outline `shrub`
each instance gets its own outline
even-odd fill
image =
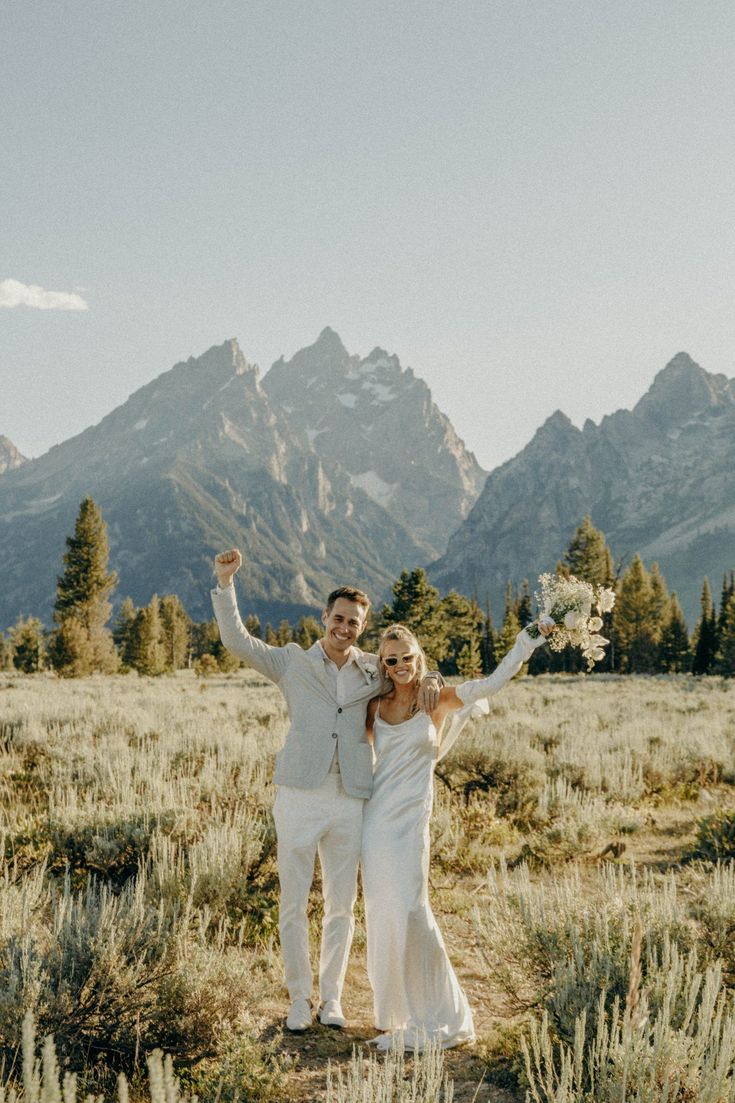
[[[54,1034],[64,1056],[79,1064],[95,1053],[111,1068],[131,1070],[142,1052],[161,1046],[191,1062],[216,1052],[216,1039],[250,1009],[253,1019],[266,987],[261,971],[251,968],[252,956],[243,946],[228,951],[223,927],[208,939],[209,920],[186,909],[167,909],[163,901],[151,906],[146,873],[142,871],[117,894],[92,878],[82,892],[72,892],[68,879],[62,889],[38,890],[38,873],[22,907],[19,900],[3,930],[0,951],[0,1045],[8,1058],[20,1041],[23,1015],[33,1007],[42,1030]]]
[[[328,1069],[328,1077],[326,1103],[417,1103],[453,1103],[453,1086],[445,1074],[443,1051],[434,1043],[429,1043],[425,1049],[414,1057],[411,1078],[407,1079],[403,1052],[388,1052],[382,1061],[371,1054],[366,1062],[354,1047],[347,1071]]]
[[[631,960],[630,983],[624,1004],[617,995],[608,1009],[605,992],[601,993],[594,1011],[597,1026],[590,1033],[586,1021],[587,1013],[583,1009],[576,1020],[573,1041],[556,1044],[547,1012],[540,1023],[531,1024],[529,1040],[523,1044],[529,1091],[527,1098],[535,1103],[616,1103],[629,1099],[641,1103],[689,1103],[693,1101],[732,1101],[734,1092],[732,1070],[735,1059],[735,1015],[732,1002],[721,989],[721,978],[717,966],[699,974],[694,956],[673,954],[648,980],[658,997],[655,1011],[642,992],[634,954]]]
[[[701,858],[708,861],[717,862],[735,859],[735,812],[728,812],[721,810],[711,816],[705,817],[698,822],[697,834],[692,853],[694,857]]]
[[[75,1073],[66,1071],[61,1081],[59,1063],[53,1037],[47,1036],[43,1045],[41,1061],[36,1056],[35,1022],[32,1013],[28,1012],[24,1019],[22,1029],[22,1095],[12,1086],[0,1085],[0,1103],[63,1103],[76,1103],[78,1088],[78,1079]],[[164,1057],[160,1050],[154,1050],[147,1059],[150,1099],[151,1103],[188,1103],[188,1096],[181,1093],[170,1056]],[[122,1073],[117,1079],[117,1103],[128,1103],[128,1084]],[[96,1103],[102,1103],[102,1096],[87,1095],[87,1100],[94,1099]]]

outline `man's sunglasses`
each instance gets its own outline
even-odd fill
[[[400,659],[394,656],[389,656],[383,660],[385,665],[389,667],[393,667],[397,665],[399,661],[406,663],[415,661],[417,657],[415,654],[409,654]]]

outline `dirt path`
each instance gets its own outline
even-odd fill
[[[474,1044],[445,1052],[445,1070],[454,1083],[455,1103],[519,1103],[523,1096],[498,1085],[497,1068],[488,1080],[486,1056],[493,1047],[493,1038],[514,1022],[476,950],[470,915],[472,906],[481,899],[482,877],[442,880],[437,870],[432,870],[432,903],[460,980],[468,996],[474,1015],[477,1040]],[[343,1001],[349,1025],[341,1032],[318,1025],[303,1035],[291,1035],[282,1028],[288,1004],[285,989],[275,994],[272,1004],[264,1011],[271,1024],[263,1037],[294,1064],[289,1079],[290,1099],[305,1103],[323,1103],[326,1096],[328,1066],[347,1068],[354,1050],[366,1060],[370,1050],[367,1043],[376,1034],[372,1020],[372,999],[365,967],[364,929],[359,918],[349,966]],[[645,830],[630,837],[618,861],[624,864],[632,861],[640,868],[647,867],[661,873],[677,865],[693,841],[697,819],[710,809],[702,803],[688,801],[677,806],[664,806],[652,810]],[[600,863],[593,861],[586,864],[590,873]]]
[[[283,1020],[289,1003],[284,989],[265,1011],[272,1023],[263,1036],[264,1040],[274,1043],[277,1051],[293,1062],[293,1071],[290,1075],[291,1098],[302,1103],[323,1103],[326,1093],[328,1064],[346,1069],[355,1050],[365,1061],[371,1051],[367,1041],[376,1036],[372,1015],[372,998],[365,966],[364,933],[359,923],[348,969],[343,1001],[348,1024],[342,1031],[316,1025],[303,1035],[292,1035],[283,1029]],[[454,1084],[455,1103],[517,1103],[518,1097],[486,1081],[486,1062],[482,1055],[488,1039],[504,1016],[496,997],[483,974],[483,968],[473,948],[473,938],[469,918],[453,913],[442,914],[435,899],[434,905],[458,975],[472,1006],[478,1041],[474,1044],[445,1052],[445,1070]],[[477,886],[469,883],[466,887],[470,892]]]

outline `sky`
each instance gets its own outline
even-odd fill
[[[276,358],[312,343],[327,324],[337,331],[350,352],[366,355],[379,344],[420,375],[482,465],[490,470],[523,448],[539,425],[559,407],[577,424],[634,404],[676,352],[687,351],[703,368],[732,377],[735,342],[735,7],[730,0],[617,0],[613,3],[567,0],[208,0],[7,0],[0,12],[0,431],[31,457],[84,429],[170,366],[233,336],[264,373]]]

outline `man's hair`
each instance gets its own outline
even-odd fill
[[[356,588],[347,586],[343,586],[336,589],[328,595],[326,606],[326,610],[329,615],[333,606],[338,599],[344,598],[359,605],[364,608],[364,614],[366,618],[370,607],[370,600],[364,592]]]

